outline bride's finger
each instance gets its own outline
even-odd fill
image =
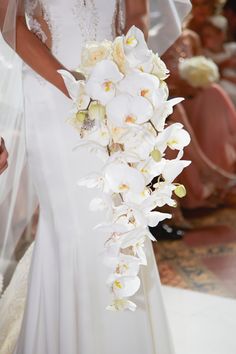
[[[0,173],[1,175],[8,167],[8,162],[6,161],[4,165],[3,164],[2,166],[0,162]]]
[[[0,151],[0,173],[1,173],[8,167],[8,163],[7,161],[8,157],[8,153],[5,147],[4,140],[1,144]]]
[[[0,155],[5,149],[5,143],[4,139],[0,137],[0,143],[1,141],[0,148]]]

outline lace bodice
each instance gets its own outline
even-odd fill
[[[52,44],[52,52],[62,63],[70,69],[76,68],[80,61],[80,55],[82,47],[86,41],[95,40],[112,39],[115,33],[115,25],[117,17],[117,10],[121,1],[117,0],[33,0],[25,0],[26,12],[30,29],[45,43],[47,36],[43,30],[37,15],[35,15],[40,6],[42,17],[47,24],[51,34]]]

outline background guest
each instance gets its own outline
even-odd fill
[[[186,22],[186,27],[192,30],[197,33],[200,33],[202,26],[209,17],[219,12],[223,1],[221,0],[192,0],[192,11]]]
[[[192,31],[187,29],[171,48],[166,52],[163,58],[167,66],[170,70],[171,74],[168,82],[171,96],[183,96],[186,98],[184,102],[178,106],[171,118],[174,121],[178,121],[188,126],[192,137],[192,143],[186,150],[187,158],[191,159],[194,163],[186,169],[180,178],[187,188],[189,196],[181,201],[187,207],[191,208],[203,206],[209,206],[213,195],[220,194],[216,190],[228,188],[228,183],[223,182],[224,175],[231,174],[235,174],[236,170],[236,113],[233,104],[227,95],[219,85],[211,85],[205,88],[194,88],[179,76],[179,61],[198,55],[202,52],[199,36]],[[214,201],[215,205],[222,202],[221,198]],[[222,175],[223,179],[220,181],[219,175]],[[219,135],[221,138],[221,144],[219,144]]]
[[[226,42],[228,25],[227,20],[224,16],[219,15],[210,17],[203,26],[201,33],[201,37],[204,50],[204,54],[212,59],[218,66],[220,71],[221,77],[220,84],[223,88],[229,95],[235,105],[236,105],[236,42]]]
[[[224,16],[227,18],[229,24],[228,33],[228,40],[231,41],[236,41],[236,1],[234,0],[227,0],[224,6],[223,11]]]

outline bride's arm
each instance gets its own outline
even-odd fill
[[[127,32],[129,28],[133,25],[134,25],[141,29],[144,33],[146,40],[148,36],[149,22],[149,0],[127,0],[125,1],[126,7],[126,26],[125,31]]]
[[[23,60],[26,63],[40,75],[55,86],[60,90],[66,95],[68,96],[68,93],[61,75],[56,72],[60,69],[65,69],[61,63],[53,56],[47,46],[41,42],[39,38],[30,31],[27,26],[24,17],[18,17],[16,25],[16,51]]]

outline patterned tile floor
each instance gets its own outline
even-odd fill
[[[182,241],[161,241],[154,243],[154,249],[157,260],[161,278],[163,284],[202,292],[227,297],[236,298],[236,209],[221,209],[191,219],[197,228],[187,232]]]
[[[236,209],[219,209],[212,212],[207,211],[191,215],[187,215],[195,226],[194,230],[188,231],[182,241],[160,241],[153,244],[155,253],[162,282],[165,285],[198,291],[227,297],[236,298]],[[26,233],[19,243],[16,254],[19,260],[32,240],[33,236]],[[37,213],[33,224],[35,225],[33,235],[35,233],[37,222]],[[12,272],[14,268],[9,270],[9,279]]]

